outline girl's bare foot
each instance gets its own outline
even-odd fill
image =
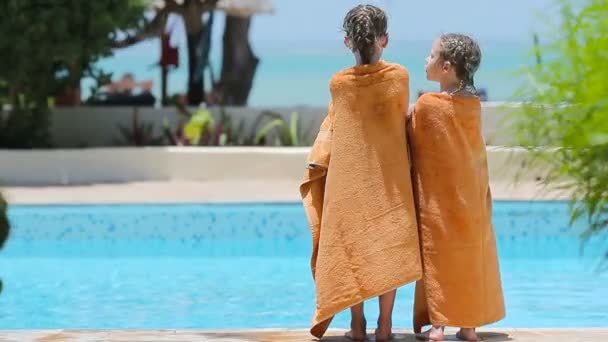
[[[364,304],[363,302],[350,307],[351,315],[351,330],[345,334],[345,337],[354,341],[366,341],[366,321],[364,311]]]
[[[353,341],[363,341],[367,340],[366,324],[366,320],[364,319],[360,321],[351,320],[351,330],[346,333],[345,337]]]
[[[435,341],[444,341],[444,327],[442,326],[432,326],[430,329],[422,333],[416,334],[416,338],[420,340]]]
[[[394,335],[392,333],[392,320],[389,316],[389,319],[385,319],[385,318],[381,316],[378,320],[378,325],[376,330],[375,331],[375,341],[380,342],[385,342],[393,339]]]
[[[475,331],[475,328],[461,328],[459,332],[455,336],[460,340],[465,341],[481,341],[481,340]]]
[[[384,294],[379,297],[380,313],[378,320],[377,328],[375,333],[376,341],[380,342],[384,342],[393,339],[392,328],[392,316],[394,304],[396,296],[396,290],[392,290]]]
[[[391,329],[389,329],[386,331],[378,329],[377,329],[375,333],[375,341],[378,342],[386,342],[391,340],[395,337],[394,336]]]

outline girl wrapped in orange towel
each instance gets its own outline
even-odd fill
[[[402,66],[381,60],[383,49],[388,45],[387,16],[381,9],[370,5],[362,5],[351,9],[344,20],[345,43],[355,57],[356,65],[337,73],[331,80],[330,87],[332,99],[328,113],[310,153],[305,177],[300,189],[312,229],[313,247],[311,264],[316,287],[317,304],[311,332],[315,337],[322,337],[335,314],[351,308],[351,330],[346,336],[354,340],[364,340],[366,336],[366,321],[362,303],[371,298],[380,296],[380,315],[375,341],[387,341],[392,335],[392,312],[397,288],[421,278],[420,255],[406,138],[405,123],[409,99],[409,73]]]
[[[504,317],[505,311],[495,236],[492,220],[492,198],[490,190],[485,142],[482,135],[481,116],[481,104],[474,85],[474,75],[481,63],[481,52],[477,43],[469,37],[461,34],[443,34],[434,44],[427,60],[426,70],[428,79],[439,83],[441,92],[424,94],[416,103],[408,127],[412,160],[412,176],[416,200],[423,267],[423,279],[417,283],[414,313],[414,326],[419,338],[437,341],[444,340],[444,326],[460,327],[457,338],[468,341],[478,340],[475,328],[498,321]],[[419,333],[424,325],[432,325],[426,333]]]

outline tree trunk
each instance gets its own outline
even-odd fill
[[[200,26],[199,30],[192,33],[188,32],[187,35],[188,59],[188,68],[189,72],[188,83],[188,105],[196,105],[206,101],[205,97],[204,76],[204,71],[209,63],[209,55],[211,47],[211,37],[214,14],[211,10],[208,18],[204,24]]]
[[[220,102],[226,105],[230,105],[243,106],[247,104],[249,95],[253,85],[253,82],[259,59],[254,55],[249,42],[249,33],[251,17],[239,17],[227,15],[225,29],[223,39],[223,59],[220,80],[216,88]]]
[[[161,104],[163,107],[169,105],[168,97],[167,95],[168,75],[168,67],[161,64]]]
[[[195,33],[188,33],[187,36],[188,60],[188,90],[187,92],[188,104],[196,106],[203,102],[204,102],[204,89],[203,66],[201,62],[202,56],[201,42],[204,31],[200,31]]]

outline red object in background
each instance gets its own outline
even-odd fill
[[[63,94],[54,98],[54,104],[58,106],[76,106],[81,104],[81,91],[79,87],[77,88],[69,87],[68,85],[65,89]]]
[[[164,32],[161,36],[161,59],[160,64],[164,67],[171,67],[169,66],[178,67],[179,65],[179,52],[177,47],[171,46],[170,42],[171,32]]]

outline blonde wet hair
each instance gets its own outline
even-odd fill
[[[441,48],[439,56],[441,60],[449,62],[455,69],[456,75],[460,81],[460,86],[456,92],[465,90],[477,94],[477,91],[474,84],[474,76],[478,69],[481,63],[482,53],[479,44],[471,37],[463,34],[453,33],[442,34],[439,38]]]

